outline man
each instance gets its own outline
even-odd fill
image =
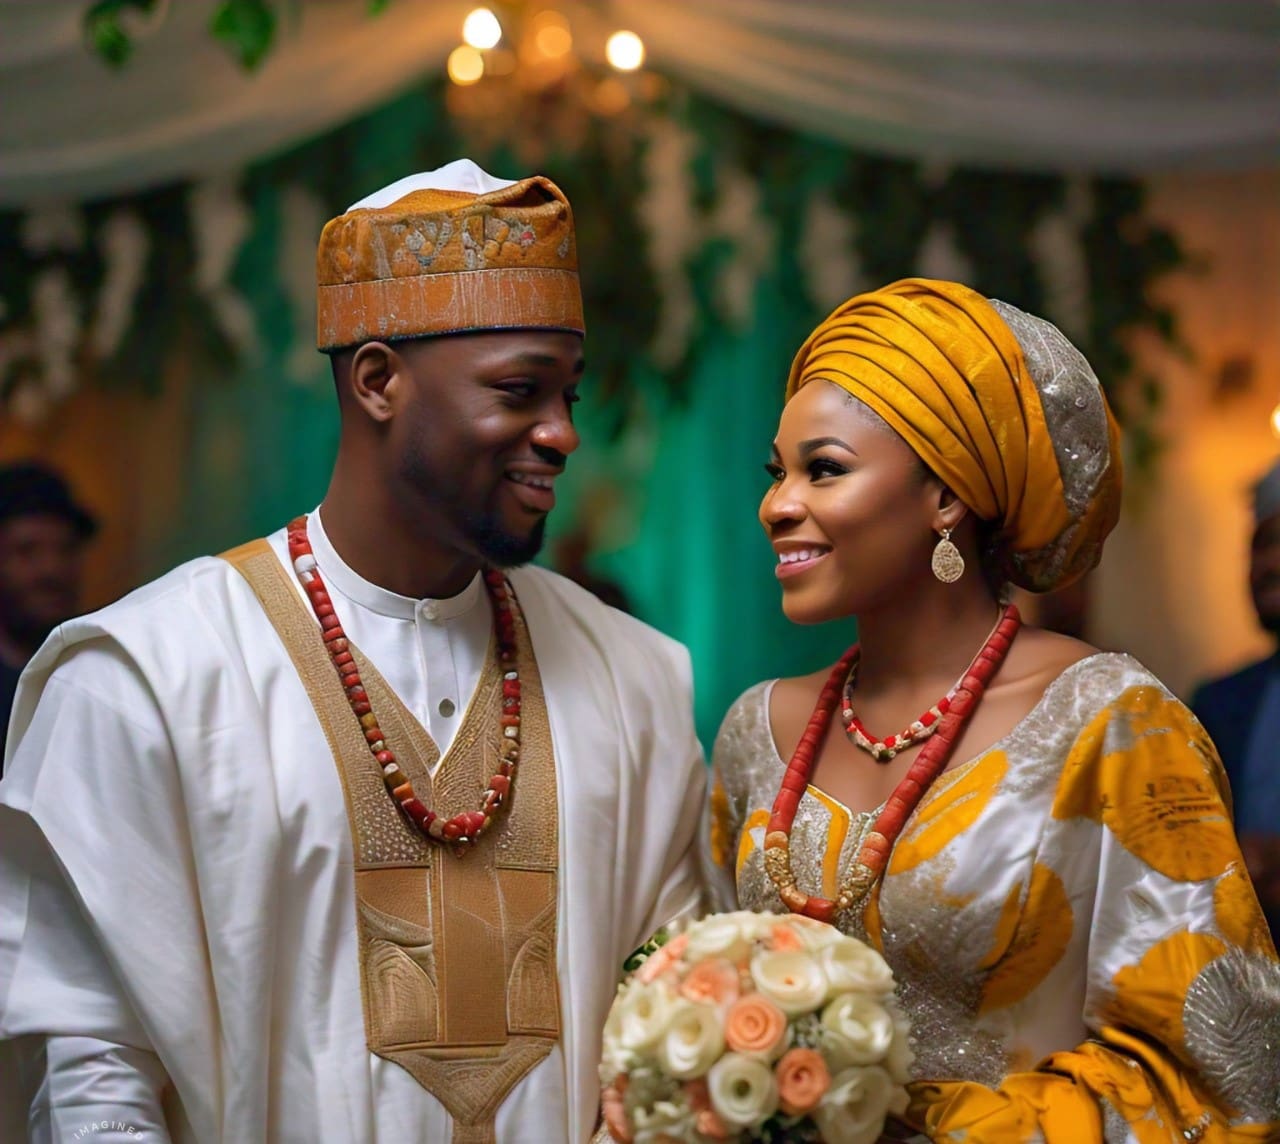
[[[0,466],[0,756],[3,752],[4,733],[21,671],[54,627],[78,611],[84,546],[97,529],[95,519],[75,501],[65,481],[56,473],[32,461]]]
[[[1191,699],[1191,707],[1209,733],[1220,754],[1231,785],[1241,849],[1271,929],[1273,939],[1280,942],[1280,650],[1228,676],[1202,685]],[[1249,581],[1253,604],[1261,625],[1272,637],[1280,637],[1280,461],[1254,486],[1254,529],[1251,543]]]
[[[583,326],[571,211],[559,189],[542,177],[507,183],[463,161],[391,185],[327,224],[319,244],[318,346],[332,356],[342,427],[331,484],[319,510],[262,542],[186,565],[100,613],[62,628],[35,660],[16,702],[11,773],[0,790],[0,1034],[19,1041],[37,1140],[71,1140],[84,1124],[108,1126],[94,1138],[248,1141],[586,1141],[596,1123],[600,1036],[624,958],[655,928],[697,904],[695,840],[705,772],[691,722],[689,657],[678,645],[543,569],[516,569],[537,552],[557,477],[579,441],[570,416],[583,370]]]

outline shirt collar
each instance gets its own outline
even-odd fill
[[[477,573],[466,587],[456,595],[440,599],[416,599],[398,594],[366,580],[347,564],[333,547],[324,530],[318,507],[307,519],[307,534],[318,566],[324,578],[338,591],[361,607],[391,618],[409,620],[424,619],[445,622],[463,615],[476,606],[482,595],[481,574]]]

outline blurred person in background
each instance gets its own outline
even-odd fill
[[[1231,786],[1242,852],[1265,912],[1274,939],[1280,937],[1280,647],[1266,657],[1234,673],[1200,685],[1189,704],[1208,731],[1218,749]],[[1253,488],[1254,526],[1250,550],[1249,581],[1252,600],[1260,625],[1274,639],[1280,640],[1280,464],[1278,460]]]
[[[57,473],[32,461],[0,466],[0,770],[2,774],[5,734],[18,681],[24,667],[56,625],[78,613],[81,596],[83,552],[97,527],[94,517],[75,501],[66,482]]]

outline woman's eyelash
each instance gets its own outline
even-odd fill
[[[849,471],[846,467],[830,459],[819,458],[810,462],[807,469],[811,475],[817,477],[839,475],[843,475]]]

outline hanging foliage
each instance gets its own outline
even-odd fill
[[[1127,428],[1137,468],[1154,461],[1158,383],[1135,372],[1128,339],[1142,329],[1176,344],[1176,317],[1151,301],[1153,283],[1186,261],[1175,236],[1145,216],[1142,187],[1135,182],[937,167],[864,153],[776,128],[676,87],[613,116],[579,115],[574,132],[540,133],[539,124],[570,121],[513,109],[506,136],[494,136],[493,122],[449,113],[450,86],[439,81],[401,101],[413,114],[412,152],[421,170],[467,152],[492,171],[541,169],[559,182],[574,203],[594,377],[617,433],[642,402],[683,400],[693,368],[713,335],[751,322],[755,281],[770,272],[795,285],[795,344],[843,295],[912,274],[963,278],[980,290],[1055,320],[1087,352]],[[367,154],[359,121],[243,173],[237,183],[217,188],[178,186],[82,206],[59,219],[0,212],[0,238],[13,256],[0,261],[0,401],[20,417],[44,417],[80,378],[147,389],[158,385],[166,357],[179,348],[203,374],[221,376],[253,358],[256,323],[291,321],[301,341],[311,320],[306,287],[315,237],[298,241],[291,281],[301,283],[273,314],[248,313],[235,292],[238,247],[282,220],[265,218],[270,188],[301,187],[315,200],[318,220],[404,173],[404,155]]]

